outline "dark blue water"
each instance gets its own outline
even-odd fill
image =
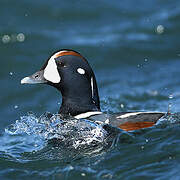
[[[179,165],[180,159],[179,133],[180,129],[179,123],[180,119],[180,83],[179,79],[180,75],[180,30],[180,1],[165,1],[161,0],[155,1],[114,1],[94,1],[76,1],[72,0],[68,1],[33,1],[21,0],[17,1],[1,0],[0,5],[0,53],[1,57],[0,64],[1,69],[0,74],[1,91],[0,102],[1,113],[0,144],[0,179],[128,179],[180,179]],[[155,127],[128,133],[118,129],[113,129],[112,134],[108,134],[101,126],[86,120],[68,120],[65,124],[55,116],[49,120],[44,112],[57,113],[61,102],[61,97],[55,89],[41,85],[35,86],[20,86],[20,80],[24,77],[31,74],[40,68],[53,52],[63,48],[70,48],[80,52],[88,59],[95,72],[99,86],[102,110],[110,113],[124,111],[134,111],[138,110],[149,111],[171,111],[172,115],[162,118]],[[61,138],[61,143],[53,142],[53,138]]]

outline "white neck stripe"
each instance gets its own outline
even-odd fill
[[[94,97],[94,93],[93,88],[94,90],[93,83],[93,77],[91,77],[91,86],[92,98]]]
[[[88,112],[84,113],[74,116],[76,119],[87,118],[93,115],[96,115],[101,114],[103,113],[99,111],[95,111],[93,112]]]

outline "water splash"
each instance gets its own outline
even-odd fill
[[[170,115],[171,115],[172,103],[172,99],[175,97],[173,96],[175,95],[171,94],[167,97],[169,98],[168,109],[167,114]]]
[[[58,115],[52,115],[48,113],[43,114],[43,115],[38,118],[34,114],[30,113],[26,116],[23,116],[13,124],[12,124],[5,129],[5,133],[12,135],[17,135],[26,134],[32,136],[32,135],[37,137],[46,141],[47,140],[57,139],[59,143],[63,142],[74,147],[76,149],[83,145],[89,145],[92,143],[103,143],[107,134],[107,133],[103,128],[103,127],[99,125],[94,122],[84,119],[80,119],[80,120],[72,118],[64,119],[63,119]]]
[[[156,33],[159,34],[160,34],[164,33],[164,29],[165,29],[163,25],[158,25],[156,29]]]
[[[53,115],[49,113],[46,113],[39,117],[35,116],[32,112],[27,115],[22,117],[13,124],[12,124],[5,129],[5,134],[1,138],[0,149],[7,155],[21,161],[47,159],[55,160],[59,160],[65,162],[70,162],[78,159],[83,157],[87,158],[88,157],[96,156],[102,154],[108,150],[112,148],[120,147],[124,144],[133,144],[135,141],[134,133],[128,133],[116,128],[106,125],[107,127],[98,124],[94,122],[87,119],[76,119],[72,118],[64,119],[57,114]],[[159,128],[165,127],[164,125],[165,123],[166,127],[175,122],[180,122],[180,114],[168,115],[162,118],[157,124]]]
[[[178,127],[180,123],[180,113],[171,113],[170,109],[166,114],[167,115],[165,115],[159,119],[157,123],[156,122],[157,127],[161,127],[159,128],[164,127],[162,128],[167,127],[172,127],[177,125]]]

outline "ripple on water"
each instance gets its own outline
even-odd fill
[[[80,119],[80,120],[72,118],[67,119],[63,119],[58,115],[51,115],[50,113],[46,113],[39,117],[36,117],[34,114],[30,113],[26,116],[23,116],[13,124],[12,124],[5,129],[5,133],[3,142],[4,151],[9,152],[10,155],[17,157],[17,153],[19,153],[18,156],[25,152],[25,157],[32,158],[36,157],[42,159],[42,153],[45,158],[53,158],[62,159],[60,158],[70,157],[73,159],[77,154],[78,151],[80,155],[81,154],[91,154],[100,152],[104,147],[104,146],[108,145],[107,138],[107,133],[102,126],[90,121],[86,119]],[[31,155],[27,154],[26,153],[31,151]],[[59,157],[57,158],[58,153]]]
[[[102,126],[86,119],[77,120],[72,118],[68,119],[63,119],[56,115],[44,114],[38,118],[32,113],[22,117],[13,124],[7,127],[4,134],[0,136],[1,140],[0,146],[1,152],[1,164],[8,169],[9,162],[14,169],[11,173],[9,170],[3,173],[8,175],[14,172],[21,172],[21,176],[34,175],[37,177],[46,177],[50,176],[57,177],[61,176],[62,178],[69,177],[79,177],[89,176],[87,177],[106,178],[111,179],[119,176],[126,177],[130,169],[137,169],[134,167],[146,168],[139,165],[146,163],[148,167],[150,161],[153,163],[150,167],[151,172],[157,164],[156,162],[165,160],[170,161],[174,160],[175,155],[178,151],[177,142],[172,138],[178,134],[173,132],[173,125],[178,126],[180,119],[180,114],[170,114],[164,117],[158,122],[156,127],[144,129],[132,132],[118,131],[114,134],[108,133],[113,130],[112,126],[104,130]],[[148,156],[141,158],[141,153],[146,153]],[[152,160],[152,152],[155,153]],[[137,155],[138,159],[134,162]],[[157,151],[153,151],[155,147]],[[174,147],[172,151],[171,147]],[[131,172],[136,172],[135,170]]]

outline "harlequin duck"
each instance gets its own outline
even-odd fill
[[[82,118],[86,118],[94,121],[109,124],[120,128],[127,131],[150,127],[154,125],[165,113],[157,112],[124,112],[111,115],[101,112],[97,85],[95,75],[88,62],[81,54],[73,50],[64,49],[57,52],[49,58],[40,70],[32,75],[21,80],[21,84],[33,84],[42,83],[50,85],[54,87],[60,91],[62,96],[62,103],[59,112],[62,116],[66,116],[71,115],[78,119]]]

